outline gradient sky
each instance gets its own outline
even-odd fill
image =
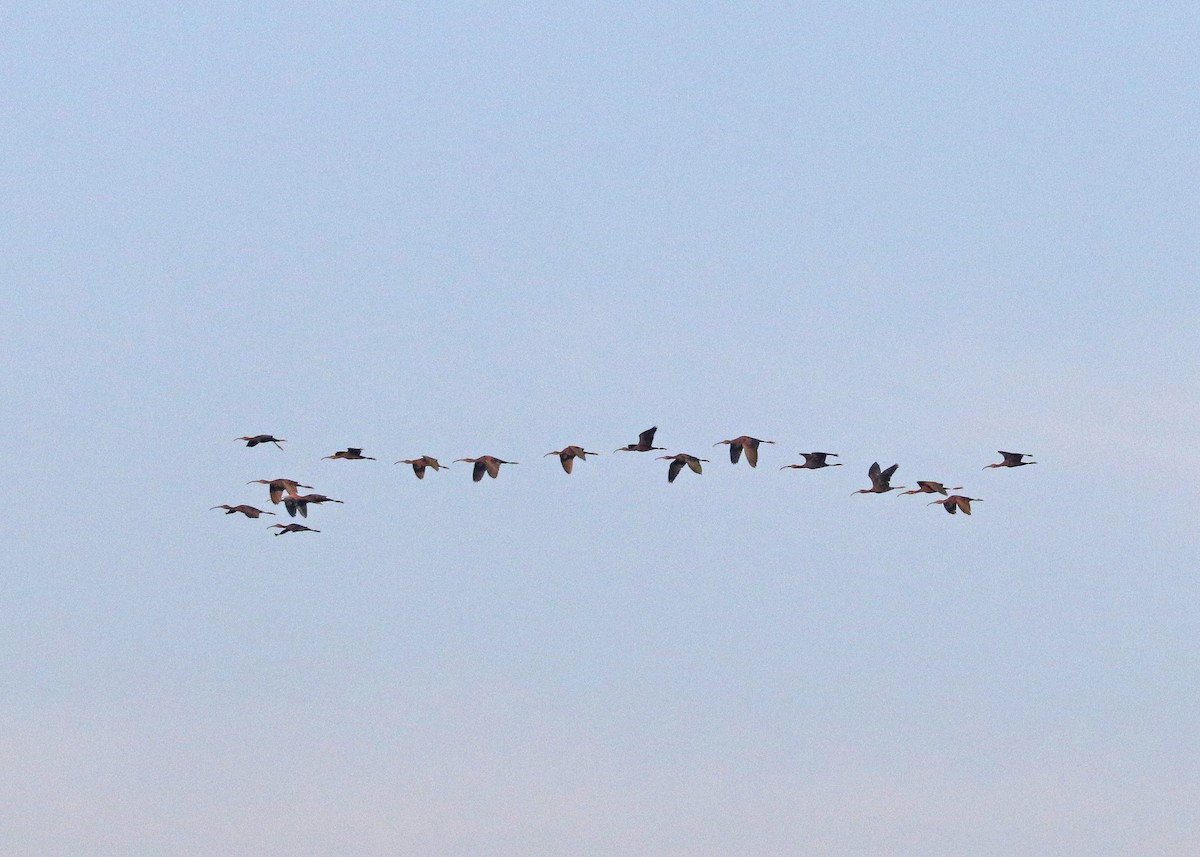
[[[1200,836],[1200,597],[1196,527],[1200,81],[1200,12],[1187,3],[1010,3],[987,9],[921,2],[815,4],[249,3],[10,4],[2,13],[3,396],[5,511],[0,549],[0,850],[7,855],[444,855],[718,857],[729,855],[1191,855]],[[266,524],[208,510],[215,503],[270,505],[258,478],[294,477],[346,503],[312,510],[319,533],[272,538]],[[899,462],[897,484],[936,478],[984,500],[970,518],[948,516],[918,497],[852,496],[872,461]],[[428,453],[445,461],[487,453],[521,462],[476,486],[464,464],[419,482],[394,460]],[[713,459],[668,486],[665,461],[611,451],[653,424],[661,445]],[[745,433],[769,439],[757,470],[732,465],[716,441]],[[543,453],[572,442],[603,452],[568,476]],[[813,448],[838,452],[846,466],[817,472],[778,470]],[[1032,452],[1038,466],[984,471],[998,448]],[[283,451],[231,441],[261,431],[289,439]],[[351,444],[378,462],[321,461]]]

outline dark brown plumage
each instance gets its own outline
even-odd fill
[[[1003,467],[1007,468],[1023,466],[1038,463],[1034,461],[1028,461],[1022,460],[1032,454],[1001,451],[997,452],[1004,457],[1002,462],[987,465],[982,469],[998,468]]]
[[[298,489],[303,488],[312,489],[312,486],[303,485],[294,480],[283,478],[276,478],[278,479],[268,480],[262,479],[249,481],[247,484],[255,484],[255,483],[268,485],[269,488],[271,503],[278,504],[284,492],[294,497],[298,494]]]
[[[852,494],[875,493],[880,494],[906,487],[907,486],[890,486],[890,479],[898,467],[898,464],[894,464],[885,470],[881,470],[877,461],[870,466],[868,474],[873,486],[868,489],[860,489]]]
[[[280,439],[268,434],[262,434],[254,436],[246,436],[234,439],[241,441],[246,441],[246,447],[252,447],[264,443],[274,443],[278,448],[282,449],[280,444],[287,441],[284,439]]]
[[[800,453],[806,461],[802,464],[796,464],[786,465],[779,469],[817,469],[834,466],[842,466],[841,463],[830,463],[826,461],[827,457],[838,457],[837,454],[825,452],[812,452],[808,453]]]
[[[333,499],[321,494],[307,494],[293,497],[290,496],[283,499],[284,505],[290,517],[296,517],[297,510],[302,517],[307,517],[307,505],[312,504],[319,505],[326,502],[343,503],[343,501]]]
[[[362,455],[362,448],[348,448],[345,450],[339,451],[332,455],[323,457],[323,459],[369,460],[376,460],[374,458]]]
[[[276,515],[272,512],[265,512],[255,507],[243,504],[241,505],[231,506],[227,504],[215,506],[209,509],[225,509],[227,514],[231,514],[239,512],[249,518],[256,519],[263,514]]]
[[[941,504],[949,514],[954,514],[960,510],[966,515],[971,516],[970,502],[982,502],[981,498],[972,498],[959,495],[951,495],[944,499],[932,501],[928,505]]]
[[[655,460],[671,460],[668,471],[668,481],[673,482],[679,473],[686,464],[692,471],[698,474],[702,473],[702,469],[701,462],[708,462],[709,460],[699,458],[695,456],[685,453],[679,453],[659,457]]]
[[[759,445],[764,443],[771,444],[776,442],[763,440],[747,436],[742,436],[729,440],[723,440],[713,445],[729,444],[730,459],[733,464],[737,464],[744,450],[746,459],[752,468],[757,466]]]
[[[311,532],[321,532],[319,531],[297,523],[292,523],[287,525],[279,524],[269,525],[273,528],[279,528],[280,531],[273,535],[278,536],[288,533]]]
[[[587,455],[598,455],[598,453],[586,451],[580,446],[574,445],[570,445],[559,451],[552,451],[543,456],[558,455],[563,470],[568,474],[572,473],[574,458],[585,460]]]
[[[476,482],[481,481],[485,472],[494,479],[498,476],[499,468],[501,464],[516,464],[520,462],[506,461],[489,455],[485,455],[477,458],[465,458],[454,460],[457,462],[465,462],[474,464],[472,480]]]
[[[423,479],[427,468],[437,471],[441,469],[448,469],[448,467],[441,465],[436,458],[426,455],[416,459],[396,461],[395,464],[403,463],[411,465],[415,474],[418,479]]]
[[[961,490],[962,486],[958,486],[948,489],[940,482],[917,480],[918,488],[901,492],[899,496],[926,493],[938,493],[944,495],[948,494],[948,490]]]
[[[652,446],[657,428],[656,426],[639,433],[639,441],[635,444],[630,444],[614,451],[639,451],[666,450],[662,447]]]

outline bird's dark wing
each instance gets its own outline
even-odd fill
[[[683,460],[675,459],[670,462],[668,476],[668,482],[673,482],[681,470],[684,465]]]
[[[649,446],[653,444],[655,434],[657,430],[656,426],[639,433],[639,445]]]

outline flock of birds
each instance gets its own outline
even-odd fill
[[[290,517],[300,516],[307,519],[309,505],[344,502],[319,493],[300,494],[300,488],[312,491],[313,487],[288,478],[250,480],[247,484],[262,484],[268,487],[270,502],[275,505],[282,503]],[[901,491],[901,495],[924,494],[942,495],[942,499],[933,499],[927,505],[941,505],[947,513],[971,515],[971,503],[982,499],[948,492],[961,490],[962,486],[948,488],[940,482],[917,479],[916,488]],[[745,435],[717,442],[714,446],[728,445],[731,463],[737,464],[743,455],[751,467],[757,467],[759,446],[776,442]],[[871,487],[858,490],[852,494],[883,494],[908,487],[890,485],[898,464],[883,468],[875,461],[867,471]],[[656,460],[668,460],[667,481],[673,483],[685,466],[696,474],[702,473],[702,464],[711,461],[683,452],[658,456]],[[501,465],[514,465],[520,463],[486,455],[473,458],[461,458],[453,461],[473,464],[472,481],[479,482],[486,475],[497,479]],[[779,469],[813,470],[842,465],[828,460],[838,454],[820,451],[801,453],[804,462],[785,465]],[[566,474],[572,473],[575,460],[599,454],[577,445],[571,445],[544,454],[557,456]],[[427,470],[450,469],[431,456],[423,455],[418,458],[400,460],[394,463],[410,465],[418,479],[424,479]],[[653,445],[657,426],[639,433],[637,442],[619,448],[613,452],[668,451]],[[999,451],[1002,461],[986,465],[983,469],[1018,467],[1037,463],[1026,453]],[[225,509],[227,514],[240,513],[251,519],[276,514],[247,504],[232,505],[222,504],[209,509]],[[281,449],[286,440],[267,434],[235,438],[250,447],[270,443]],[[322,459],[377,460],[363,454],[362,448],[348,447]],[[295,522],[290,524],[274,523],[269,528],[277,529],[276,536],[292,533],[320,531]]]

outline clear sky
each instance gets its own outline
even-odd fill
[[[1200,835],[1200,556],[1196,536],[1200,82],[1200,14],[1193,3],[824,4],[394,3],[10,3],[1,14],[3,469],[6,502],[0,551],[0,852],[18,857],[93,855],[726,857],[730,855],[1192,855]],[[272,537],[266,523],[208,510],[217,503],[270,505],[258,480],[282,475],[346,502],[312,510],[314,533]],[[967,519],[908,496],[853,496],[874,461],[900,464],[895,483],[933,478],[984,500]],[[461,463],[418,482],[398,458],[487,454],[520,462],[478,485]],[[660,445],[713,460],[669,485],[663,460],[611,451],[654,424]],[[712,444],[743,433],[774,441],[753,471]],[[546,452],[574,442],[604,453],[566,475]],[[779,470],[812,449],[839,453],[844,468]],[[983,471],[1000,448],[1033,453],[1037,466]],[[263,431],[289,442],[250,450],[231,439]],[[321,461],[349,445],[379,461]]]

